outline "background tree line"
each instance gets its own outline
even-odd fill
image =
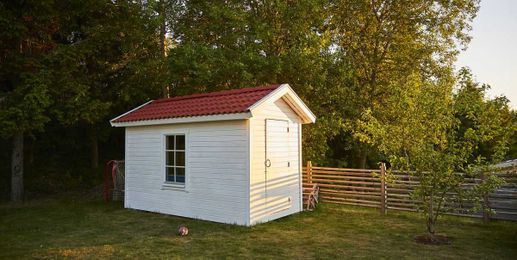
[[[322,165],[348,167],[376,167],[377,161],[389,158],[390,152],[371,139],[373,133],[368,131],[373,122],[385,125],[415,119],[415,113],[407,113],[412,104],[424,104],[439,111],[454,109],[457,130],[467,135],[474,129],[491,134],[480,137],[468,160],[488,158],[497,152],[497,159],[517,157],[516,113],[509,108],[507,98],[488,99],[485,94],[487,86],[476,83],[467,68],[455,73],[454,62],[457,54],[468,45],[470,24],[480,6],[477,0],[434,1],[414,0],[368,0],[334,1],[312,0],[284,1],[231,0],[211,1],[168,0],[156,1],[120,1],[90,0],[85,1],[15,0],[0,3],[0,132],[0,168],[2,197],[8,198],[11,185],[17,186],[24,179],[27,190],[33,192],[52,192],[94,185],[99,182],[102,165],[108,159],[123,158],[123,131],[109,127],[109,119],[150,99],[274,83],[289,83],[318,116],[317,123],[304,128],[304,159]],[[412,125],[410,129],[425,131],[422,125]]]

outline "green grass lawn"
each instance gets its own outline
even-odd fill
[[[517,259],[517,222],[495,221],[485,226],[478,219],[447,217],[440,221],[438,231],[446,233],[453,238],[453,244],[442,246],[423,245],[413,242],[413,236],[425,231],[424,221],[418,214],[392,211],[382,218],[375,209],[321,204],[315,212],[306,212],[250,228],[202,221],[125,209],[119,204],[105,204],[99,201],[85,201],[69,198],[62,199],[35,201],[20,207],[0,205],[0,258],[51,258],[60,257],[103,258],[108,257],[121,258],[257,258],[435,258]],[[176,232],[180,224],[186,224],[191,231],[188,237],[177,237]]]

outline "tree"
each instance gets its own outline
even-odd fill
[[[91,149],[91,166],[96,167],[98,163],[98,138],[106,135],[110,130],[107,121],[110,117],[152,97],[159,96],[163,75],[155,69],[164,59],[157,59],[160,54],[157,20],[153,9],[147,6],[147,1],[108,1],[91,0],[85,1],[12,1],[0,4],[0,25],[5,29],[0,37],[1,51],[0,132],[3,138],[13,138],[12,175],[12,201],[21,201],[23,194],[23,137],[37,130],[43,130],[46,123],[54,119],[67,128],[75,126],[88,129]]]
[[[329,15],[328,2],[319,0],[285,1],[235,1],[213,2],[186,1],[184,8],[174,22],[173,41],[179,44],[170,49],[168,58],[170,62],[171,74],[172,95],[177,95],[275,83],[290,83],[316,114],[321,114],[316,125],[309,127],[304,134],[304,141],[312,145],[304,147],[304,155],[317,161],[324,161],[324,155],[327,149],[326,140],[340,129],[342,121],[335,110],[347,106],[341,106],[344,88],[348,75],[346,67],[337,65],[331,49],[331,39],[325,22]]]
[[[411,196],[422,202],[422,211],[426,217],[426,224],[428,233],[434,235],[436,222],[447,206],[467,198],[475,202],[489,190],[497,186],[501,182],[496,178],[490,177],[483,183],[467,192],[462,188],[464,177],[456,172],[466,172],[470,174],[482,174],[479,167],[488,165],[501,159],[507,143],[502,141],[494,143],[488,161],[481,157],[472,158],[483,142],[493,140],[493,137],[510,130],[503,125],[492,124],[484,120],[476,120],[476,124],[462,129],[461,119],[454,116],[463,114],[457,109],[465,107],[465,102],[469,102],[469,106],[476,106],[486,104],[493,101],[486,101],[483,95],[481,100],[477,99],[466,100],[452,95],[452,82],[443,81],[433,82],[425,81],[422,76],[413,75],[410,81],[403,82],[393,81],[392,86],[393,91],[386,101],[386,107],[383,111],[383,116],[375,115],[373,111],[368,110],[363,114],[363,118],[357,122],[361,129],[355,133],[359,139],[372,145],[388,157],[393,168],[406,171],[418,178],[419,184]],[[464,80],[459,82],[461,93],[472,86]],[[501,112],[496,112],[495,116],[501,116]]]
[[[41,58],[56,47],[53,38],[56,32],[56,13],[50,1],[9,1],[0,3],[0,25],[3,29],[0,39],[1,52],[0,59],[0,135],[5,138],[12,138],[11,183],[11,201],[16,202],[22,201],[24,188],[23,184],[24,162],[23,150],[24,144],[24,136],[34,131],[41,130],[50,119],[45,111],[52,103],[48,88],[45,82],[47,74],[38,72],[41,68]]]
[[[392,78],[405,78],[417,72],[428,80],[452,77],[453,61],[459,49],[465,46],[469,39],[467,32],[478,7],[476,0],[466,0],[450,2],[409,0],[405,1],[335,1],[305,0],[284,2],[272,1],[232,1],[216,2],[184,1],[180,11],[169,24],[174,24],[170,39],[177,44],[171,50],[168,58],[170,62],[172,94],[185,94],[272,83],[289,82],[318,116],[317,123],[307,127],[304,135],[304,157],[319,163],[341,164],[358,152],[362,154],[355,165],[366,167],[367,155],[376,153],[374,149],[369,149],[368,145],[353,138],[352,132],[358,128],[356,121],[364,110],[369,109],[382,111],[385,96],[390,94],[390,82]]]
[[[160,96],[160,79],[165,76],[153,68],[161,66],[162,59],[159,47],[157,17],[142,3],[127,1],[106,2],[106,1],[91,0],[78,2],[60,2],[55,6],[67,16],[60,17],[59,40],[58,45],[54,51],[45,57],[43,71],[49,74],[47,83],[52,91],[52,96],[57,102],[50,109],[50,114],[66,127],[79,126],[87,129],[91,150],[91,168],[97,168],[99,159],[98,148],[98,140],[110,131],[107,121],[111,116],[152,97]]]
[[[465,47],[469,41],[468,28],[478,9],[478,0],[448,1],[392,0],[356,0],[354,1],[334,1],[331,7],[333,11],[329,21],[336,50],[337,57],[350,66],[352,78],[345,100],[348,108],[342,116],[345,122],[341,135],[345,136],[361,127],[355,123],[365,110],[372,110],[374,114],[381,114],[393,90],[389,87],[394,79],[404,79],[419,73],[424,81],[452,77],[453,62],[460,48]],[[367,157],[371,152],[371,148],[365,143],[352,140],[359,156],[356,166],[364,168],[367,162]]]
[[[468,139],[472,131],[481,133],[478,137],[483,139],[476,140],[477,145],[473,149],[471,156],[468,158],[468,162],[473,162],[477,160],[481,160],[491,164],[497,163],[506,155],[515,135],[517,128],[509,105],[509,101],[506,97],[501,96],[491,99],[486,98],[486,92],[491,86],[479,83],[474,81],[471,71],[467,68],[461,68],[458,75],[458,88],[454,96],[454,115],[459,121],[458,135],[463,139]]]

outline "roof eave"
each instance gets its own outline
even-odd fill
[[[185,123],[206,122],[215,121],[238,120],[249,119],[253,115],[249,112],[242,113],[220,114],[213,115],[195,116],[186,117],[170,118],[161,119],[145,120],[123,122],[117,122],[109,121],[113,127],[129,127],[142,126],[159,125],[172,124]]]
[[[139,109],[142,107],[143,107],[152,102],[154,101],[152,100],[151,100],[147,102],[126,112],[110,120],[110,123],[112,127],[116,127],[117,126],[114,124],[119,124],[115,122],[113,122],[120,118]]]

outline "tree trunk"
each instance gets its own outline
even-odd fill
[[[366,145],[365,145],[361,148],[360,152],[359,163],[359,168],[364,169],[366,168],[367,160],[367,155],[368,151]]]
[[[99,162],[98,140],[96,133],[92,133],[90,137],[91,144],[90,149],[91,147],[91,168],[94,169],[98,168]]]
[[[483,198],[482,210],[483,216],[482,215],[483,223],[485,224],[489,223],[490,219],[490,211],[489,198],[487,193],[483,193],[482,199]],[[485,174],[483,173],[482,172],[481,177],[482,182],[485,182],[486,178]]]
[[[165,54],[165,46],[166,22],[165,5],[164,0],[161,0],[159,3],[160,22],[161,22],[160,27],[160,46],[161,54],[164,58]]]
[[[165,43],[166,35],[166,21],[165,4],[165,0],[161,0],[159,3],[159,11],[161,20],[160,29],[160,49],[162,58],[162,66],[164,66],[166,53]],[[165,98],[169,97],[168,88],[166,84],[165,83],[162,87],[162,94],[164,98]]]
[[[431,194],[429,201],[429,206],[427,224],[427,229],[428,233],[433,234],[433,236],[435,232],[434,227],[434,208],[433,201],[433,197]]]
[[[11,201],[17,203],[22,201],[23,199],[24,186],[23,181],[23,147],[24,137],[23,132],[19,132],[13,136],[13,142],[11,168]]]
[[[435,232],[434,227],[434,222],[430,212],[427,222],[427,229],[428,233],[433,234],[433,236]]]

